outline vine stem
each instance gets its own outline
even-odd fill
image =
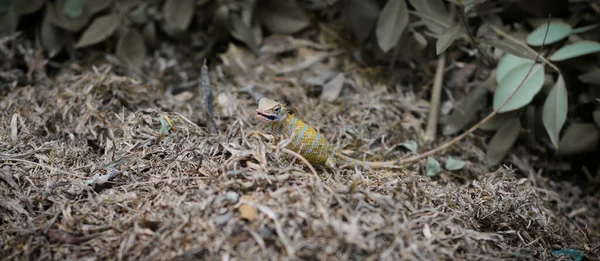
[[[448,148],[462,139],[473,132],[488,121],[499,112],[517,92],[524,84],[527,79],[531,73],[536,63],[534,62],[528,71],[524,78],[517,87],[504,102],[487,116],[472,127],[468,130],[451,140],[435,148],[421,154],[402,159],[399,161],[398,165],[403,165],[415,162],[420,160],[424,158],[442,151]],[[540,52],[536,52],[536,58],[534,61],[537,61],[540,56],[541,51],[544,47],[549,28],[550,16],[548,19],[548,23],[542,43],[542,45],[540,48]]]

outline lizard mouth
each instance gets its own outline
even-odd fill
[[[274,121],[278,118],[274,115],[270,115],[259,112],[257,112],[256,116],[266,121]]]

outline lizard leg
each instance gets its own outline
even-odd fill
[[[336,169],[337,171],[337,168],[333,159],[333,158],[330,157],[326,159],[325,164],[327,166],[331,169],[335,171]]]

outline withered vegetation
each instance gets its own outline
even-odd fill
[[[445,153],[468,162],[466,169],[433,177],[424,176],[424,161],[401,170],[338,169],[316,167],[316,176],[302,161],[281,151],[280,141],[265,133],[255,116],[256,97],[263,95],[289,103],[301,118],[321,131],[333,144],[357,157],[377,160],[407,156],[410,152],[399,145],[407,140],[420,140],[428,102],[409,88],[390,87],[373,77],[374,73],[351,62],[350,54],[333,51],[325,45],[286,38],[264,46],[266,57],[255,59],[248,52],[231,45],[218,64],[209,65],[218,134],[209,134],[201,96],[187,91],[175,95],[167,94],[155,78],[143,84],[118,75],[113,67],[104,65],[81,71],[64,70],[46,86],[34,86],[10,89],[0,101],[0,253],[5,259],[129,259],[133,260],[244,259],[412,260],[554,259],[551,249],[571,248],[581,250],[592,260],[600,258],[600,214],[598,199],[565,182],[555,182],[542,178],[542,173],[530,167],[529,158],[515,156],[507,160],[520,168],[512,169],[508,165],[489,170],[483,163],[482,141],[472,137]],[[343,72],[345,76],[343,89],[324,83],[338,72]],[[321,100],[300,86],[325,86],[326,96]]]

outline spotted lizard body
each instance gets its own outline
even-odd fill
[[[336,163],[340,163],[349,166],[364,166],[372,168],[400,168],[400,166],[396,165],[397,161],[375,162],[363,161],[349,157],[335,150],[325,138],[313,128],[301,120],[294,116],[292,112],[283,104],[267,98],[261,98],[256,113],[257,117],[268,124],[276,135],[283,135],[291,140],[286,147],[287,148],[301,155],[313,165],[320,165],[324,164],[334,169]]]

